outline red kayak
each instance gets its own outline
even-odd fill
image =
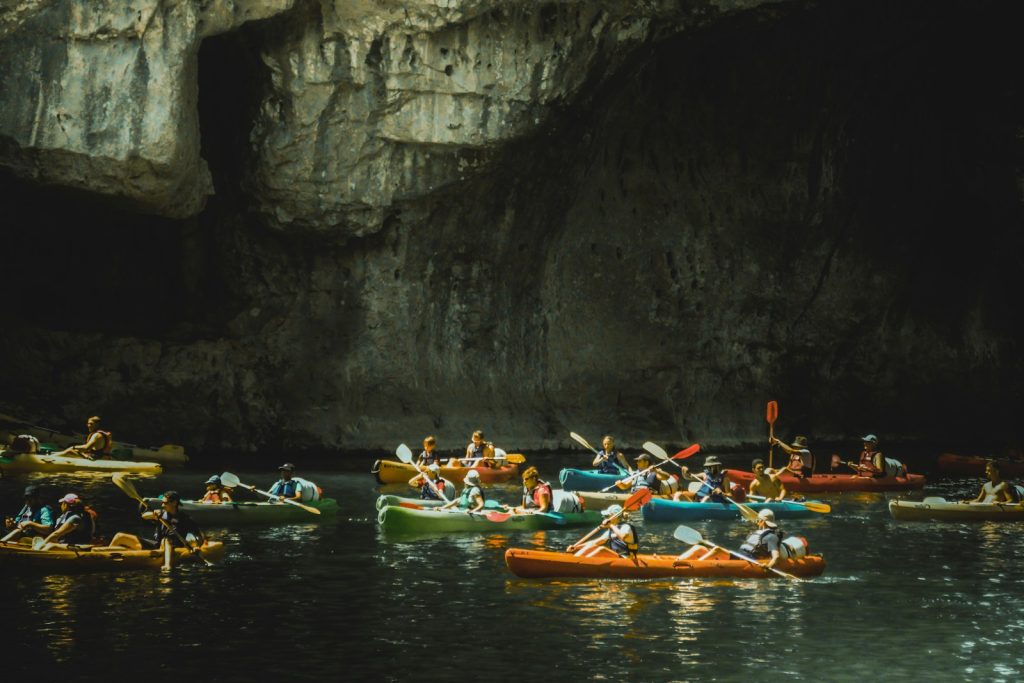
[[[945,474],[983,477],[986,463],[992,460],[999,466],[1000,475],[1004,478],[1014,478],[1024,476],[1024,460],[1014,459],[998,459],[979,456],[963,456],[950,453],[943,453],[938,457],[937,469]]]
[[[788,491],[813,493],[824,492],[859,491],[875,492],[880,491],[902,491],[923,488],[926,482],[925,476],[916,474],[908,474],[904,477],[889,477],[877,478],[860,476],[855,474],[816,474],[809,477],[797,477],[791,474],[783,474],[780,478]],[[753,472],[729,469],[728,474],[729,479],[742,485],[747,488],[754,477]]]

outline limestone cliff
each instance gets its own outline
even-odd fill
[[[566,444],[568,431],[615,432],[627,442],[738,444],[763,439],[765,400],[780,400],[783,431],[841,438],[863,430],[910,436],[1020,438],[1009,419],[1022,405],[1013,282],[1020,276],[1021,107],[1010,55],[1012,10],[1001,5],[723,2],[308,1],[280,2],[25,2],[0,9],[0,100],[0,165],[8,170],[5,198],[26,220],[6,233],[15,311],[0,349],[8,404],[59,420],[98,412],[142,438],[184,441],[194,448],[359,448],[387,446],[435,431],[452,448],[478,427],[501,443],[525,449]],[[82,253],[103,253],[104,265],[82,271]]]

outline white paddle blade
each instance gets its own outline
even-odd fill
[[[396,449],[396,454],[399,459],[403,462],[407,464],[413,462],[413,455],[411,450],[408,446],[403,443]]]
[[[665,450],[656,444],[648,441],[643,444],[644,450],[654,456],[662,460],[667,460],[669,456]]]
[[[228,472],[223,472],[220,477],[222,485],[228,488],[234,488],[240,485],[240,481],[238,477],[232,473]]]
[[[686,526],[680,525],[674,531],[673,536],[678,540],[689,545],[695,545],[700,543],[704,540],[701,534],[696,530]]]
[[[571,438],[586,448],[593,451],[595,450],[584,437],[574,432],[570,432]]]

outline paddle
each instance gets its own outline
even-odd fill
[[[508,454],[503,450],[499,448],[495,448],[495,456],[492,458],[475,458],[463,461],[465,467],[471,467],[482,460],[503,460],[513,464],[521,464],[526,462],[526,456],[518,453]],[[471,464],[465,464],[466,463],[473,463]]]
[[[412,453],[408,446],[403,443],[396,450],[396,454],[402,462],[412,465],[422,476],[424,480],[436,494],[446,503],[450,502],[443,490],[443,486],[440,487],[427,477],[424,471],[419,465],[414,462]]]
[[[150,509],[143,498],[139,494],[135,488],[133,483],[128,479],[124,473],[114,473],[112,476],[113,483],[121,490],[140,504],[144,510],[149,511]],[[180,533],[158,514],[154,517],[165,527],[174,533],[177,538],[193,555],[197,555],[208,567],[214,564],[203,556],[199,550],[188,542]],[[165,560],[165,565],[169,567],[169,561]],[[170,546],[169,541],[166,545]]]
[[[699,544],[708,546],[715,549],[721,550],[733,556],[792,580],[801,581],[799,577],[762,564],[753,558],[717,545],[705,540],[697,530],[681,525],[675,529],[673,536],[678,540],[689,545],[695,545]]]
[[[301,508],[313,514],[320,515],[320,510],[291,499],[283,498],[265,491],[257,489],[252,485],[245,484],[240,481],[237,476],[229,472],[224,472],[221,476],[221,481],[223,485],[229,488],[240,486],[254,492],[275,500],[280,500],[285,503]]]
[[[496,511],[488,511],[485,516],[488,520],[494,522],[501,523],[516,515],[543,515],[551,518],[557,523],[561,525],[566,524],[567,520],[563,514],[555,512],[525,511],[521,513],[517,513]]]
[[[570,545],[569,548],[573,548],[578,546],[590,538],[596,533],[610,524],[623,513],[637,509],[641,507],[652,499],[652,494],[649,489],[645,488],[637,491],[630,495],[622,504],[622,512],[611,516],[590,532],[576,542]],[[572,551],[567,549],[567,553]]]
[[[766,411],[766,420],[769,425],[769,467],[772,467],[774,430],[774,425],[778,416],[778,404],[774,399],[767,402]]]
[[[737,502],[728,496],[723,491],[719,495],[737,508],[741,515],[743,517],[749,521],[756,522],[758,519],[758,515],[754,510],[747,506]],[[692,475],[696,477],[705,477],[703,473]],[[701,489],[698,486],[697,491],[692,491],[695,493]],[[675,459],[679,454],[677,456],[673,456]]]
[[[586,448],[592,451],[596,455],[600,455],[600,452],[593,447],[585,438],[578,434],[574,432],[570,432],[570,437],[579,443]]]
[[[831,507],[829,504],[812,501],[804,501],[788,500],[778,501],[802,506],[813,512],[823,513],[827,513],[831,512]],[[755,500],[760,500],[764,501],[767,500],[764,496],[750,495],[748,493],[748,498]]]
[[[631,474],[624,479],[604,488],[599,492],[606,492],[617,487],[619,483],[628,483],[636,480],[636,478],[655,468],[663,465],[667,462],[686,459],[700,451],[700,444],[693,444],[687,448],[678,452],[670,458],[661,461],[645,469]]]

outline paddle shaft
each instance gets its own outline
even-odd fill
[[[774,430],[774,424],[777,419],[778,413],[778,406],[776,401],[773,400],[768,402],[766,409],[766,419],[769,424],[769,461],[768,466],[773,468],[773,452]]]
[[[265,496],[271,499],[279,500],[286,503],[299,507],[314,514],[321,514],[319,509],[305,505],[297,501],[288,498],[284,498],[274,494],[255,488],[255,486],[239,482],[238,485],[251,491]]]
[[[650,500],[652,495],[649,489],[641,489],[628,497],[624,502],[622,506],[622,510],[618,513],[609,517],[607,520],[603,520],[601,524],[569,547],[577,546],[589,539],[596,533],[606,526],[611,526],[614,521],[626,512],[641,506]]]
[[[784,499],[776,502],[781,502],[798,505],[802,506],[814,512],[826,513],[831,511],[831,507],[827,504]],[[756,500],[768,501],[767,497],[748,494],[748,498]]]
[[[793,575],[762,564],[753,558],[712,543],[706,540],[702,540],[703,544],[727,553],[730,555],[746,561],[757,566],[773,572],[779,575],[794,580],[799,581],[802,579]]]
[[[118,473],[112,477],[112,481],[124,492],[139,503],[146,512],[151,511],[145,501],[138,493],[131,482]],[[197,555],[206,565],[211,566],[214,564],[205,558],[198,549],[193,546],[180,534],[176,528],[172,526],[158,513],[154,511],[154,518],[175,535],[184,547],[188,548],[193,555]]]
[[[759,518],[757,513],[747,506],[737,502],[725,494],[721,489],[717,489],[722,497],[737,508],[743,517],[750,521],[755,521]],[[700,473],[692,476],[703,478],[702,479],[706,482],[704,473]]]

